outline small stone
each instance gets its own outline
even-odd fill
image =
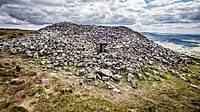
[[[113,92],[120,93],[122,92],[118,89],[116,88],[115,88],[114,87]]]
[[[108,69],[101,69],[100,72],[104,75],[108,76],[112,76],[114,74]]]
[[[113,79],[117,81],[121,81],[119,80],[123,77],[121,76],[122,75],[116,74],[112,76]]]
[[[95,67],[94,70],[94,72],[99,72],[100,70],[100,68],[99,67]]]
[[[192,87],[196,89],[198,89],[198,86],[191,84],[191,88]]]
[[[41,61],[41,63],[43,66],[46,62],[47,61]]]
[[[39,58],[38,52],[35,52],[33,57],[37,59]]]
[[[89,73],[85,75],[87,76],[86,77],[89,79],[96,79],[96,75],[93,73]]]
[[[107,87],[108,89],[112,89],[116,87],[109,82],[106,82]]]
[[[147,72],[145,72],[145,75],[150,76],[151,76],[151,74]]]
[[[48,96],[47,94],[45,98],[48,100],[50,98],[49,94]]]
[[[30,46],[30,49],[33,50],[36,48],[34,46]]]
[[[149,64],[152,65],[153,63],[153,61],[149,60]]]
[[[85,75],[86,74],[86,70],[84,69],[80,69],[79,71],[79,75]]]
[[[128,73],[129,72],[132,72],[134,70],[131,68],[127,68]]]
[[[131,83],[132,88],[136,88],[137,86],[137,81],[136,80],[132,80]]]
[[[48,69],[52,69],[54,66],[52,64],[48,64],[47,67]]]
[[[64,66],[63,69],[67,71],[68,70],[70,69],[66,66]]]
[[[110,62],[105,62],[105,63],[108,67],[112,66],[112,63]]]
[[[81,79],[80,81],[79,79],[79,84],[82,85],[84,81]]]
[[[127,77],[127,81],[130,82],[134,77],[135,76],[130,73],[128,73]]]
[[[25,80],[17,79],[12,79],[10,83],[10,84],[15,85],[19,85],[25,82]]]
[[[78,65],[77,63],[77,67],[83,67],[83,63],[81,61]]]
[[[139,80],[141,80],[145,79],[143,75],[139,73],[138,72],[137,76]]]
[[[101,83],[99,81],[95,81],[95,86],[99,85]]]
[[[32,57],[32,52],[30,51],[26,51],[26,55],[30,57]]]
[[[160,81],[160,78],[157,76],[154,77],[156,81]]]
[[[110,79],[110,77],[104,76],[102,76],[102,80],[105,81],[111,80]]]
[[[44,49],[43,49],[39,51],[40,55],[43,55],[44,53]]]
[[[14,48],[12,48],[10,49],[11,53],[16,54],[17,50]]]
[[[42,78],[41,81],[43,83],[50,81],[49,80],[49,78]]]
[[[153,69],[153,73],[156,75],[159,75],[159,72],[158,72],[154,70]]]

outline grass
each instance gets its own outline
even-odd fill
[[[33,30],[28,30],[14,29],[8,29],[0,28],[0,40],[11,39],[15,37],[20,37],[31,33],[35,31]]]

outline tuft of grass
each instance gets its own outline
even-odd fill
[[[28,110],[27,109],[23,107],[18,105],[14,105],[11,109],[11,112],[28,112]]]
[[[27,96],[32,96],[36,95],[36,93],[40,94],[46,91],[45,90],[42,86],[38,86],[34,88],[29,91],[25,92],[25,94],[29,95]],[[23,95],[23,97],[24,97],[24,96]]]
[[[37,72],[29,70],[25,70],[21,72],[21,75],[24,76],[33,76],[37,75]]]

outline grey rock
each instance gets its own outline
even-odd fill
[[[44,61],[39,62],[43,65],[47,62],[45,61]]]
[[[48,69],[52,69],[54,66],[52,64],[48,64],[47,67]]]
[[[134,69],[129,67],[130,68],[127,68],[128,73],[129,72],[133,72]]]
[[[145,72],[145,75],[149,77],[150,75],[151,77],[151,74],[147,72]]]
[[[32,52],[30,51],[26,51],[26,55],[30,57],[32,57]]]
[[[158,72],[154,70],[153,69],[153,73],[156,75],[159,75],[159,72]]]
[[[35,52],[33,56],[34,58],[38,59],[39,57],[38,52]]]
[[[130,73],[128,73],[127,77],[127,81],[129,81],[130,82],[134,77],[135,76]]]
[[[110,89],[114,89],[116,87],[114,85],[109,82],[106,82],[107,88]]]
[[[42,78],[41,81],[43,83],[50,81],[49,80],[49,78]]]
[[[196,89],[198,89],[198,86],[191,84],[191,88],[192,87]]]
[[[112,63],[110,62],[105,62],[106,65],[110,67],[111,65],[112,67]]]
[[[104,75],[108,76],[112,76],[114,74],[108,69],[101,69],[100,72]]]
[[[156,81],[160,81],[160,78],[157,76],[154,77]]]
[[[101,83],[99,81],[95,81],[95,86],[97,86]]]
[[[84,81],[81,79],[80,81],[79,79],[79,84],[82,85],[83,85]]]
[[[93,73],[89,73],[85,75],[87,76],[86,77],[89,79],[96,79],[96,75]]]
[[[144,80],[145,78],[142,74],[138,73],[137,76],[139,80]]]
[[[79,71],[79,75],[85,75],[86,74],[86,70],[84,69],[80,69]]]
[[[104,76],[102,76],[102,80],[105,81],[111,80],[110,79],[110,77]]]
[[[14,48],[12,48],[10,49],[11,53],[16,54],[17,50]]]
[[[116,87],[115,89],[114,87],[113,92],[120,93],[121,93],[121,90],[117,89]]]
[[[132,80],[131,82],[131,86],[134,88],[137,88],[137,81],[136,80]]]
[[[121,75],[117,74],[116,74],[112,76],[113,79],[117,81],[120,81],[122,77]]]

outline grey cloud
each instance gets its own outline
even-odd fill
[[[161,7],[154,7],[150,9],[146,9],[144,4],[143,4],[142,0],[56,0],[52,1],[48,0],[0,0],[0,23],[21,24],[26,24],[41,25],[50,24],[63,21],[67,21],[79,23],[84,24],[103,24],[126,25],[139,25],[139,26],[143,25],[148,26],[152,25],[156,26],[158,24],[163,25],[159,27],[162,27],[167,24],[187,23],[189,24],[196,23],[200,23],[200,9],[197,7],[200,7],[200,2],[189,2],[185,3],[181,2],[168,5]],[[141,5],[137,4],[141,3]]]

